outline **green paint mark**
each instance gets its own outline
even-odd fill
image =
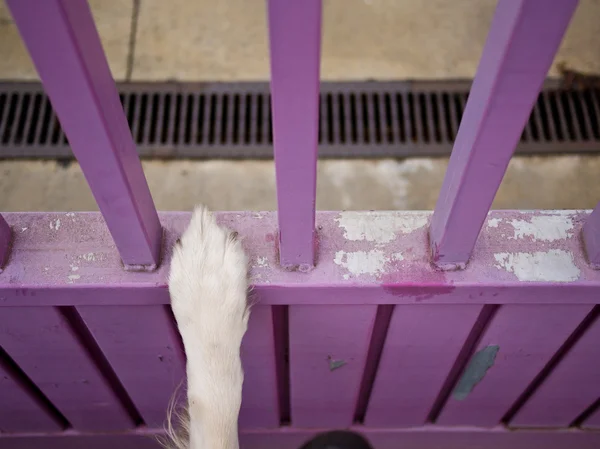
[[[494,364],[496,356],[499,350],[499,345],[491,345],[475,353],[469,363],[453,392],[453,397],[457,400],[462,400],[466,399],[473,389],[485,376],[487,372]]]
[[[329,367],[330,371],[333,371],[342,367],[348,363],[344,360],[336,360],[330,357],[328,358],[329,362]]]

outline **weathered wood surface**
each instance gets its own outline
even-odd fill
[[[430,263],[427,232],[430,214],[425,212],[318,212],[317,225],[320,229],[318,264],[310,273],[290,272],[279,268],[277,253],[277,222],[275,213],[218,213],[218,221],[240,233],[250,258],[254,296],[263,304],[527,304],[597,304],[600,273],[589,265],[582,248],[580,237],[582,225],[589,211],[540,211],[534,212],[496,211],[489,214],[467,270],[447,272],[438,271]],[[185,227],[190,217],[189,213],[162,213],[161,219],[165,232],[163,263],[154,273],[124,272],[116,247],[99,213],[9,213],[4,216],[14,230],[11,261],[0,275],[0,306],[51,305],[123,305],[168,304],[167,279],[172,244]]]

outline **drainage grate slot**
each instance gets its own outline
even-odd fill
[[[232,158],[272,158],[272,115],[268,85],[264,83],[172,83],[129,83],[119,85],[120,100],[141,157]],[[446,156],[450,153],[467,102],[470,82],[466,81],[432,82],[369,82],[323,83],[321,89],[319,129],[319,149],[321,157],[379,157]],[[562,90],[557,82],[549,81],[538,97],[521,137],[517,153],[533,154],[596,152],[600,150],[600,89],[589,87],[583,90]],[[7,83],[0,83],[0,158],[59,158],[72,157],[67,139],[53,110],[39,83]]]

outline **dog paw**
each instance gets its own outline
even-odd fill
[[[174,247],[169,280],[169,289],[172,307],[184,344],[223,345],[230,343],[234,347],[239,345],[246,330],[249,313],[247,302],[247,293],[248,283],[247,276],[248,264],[247,257],[235,232],[230,231],[218,225],[213,214],[204,207],[199,205],[194,211],[189,225]],[[198,342],[190,342],[190,338],[198,338]]]

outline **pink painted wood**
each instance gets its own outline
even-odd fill
[[[471,385],[472,389],[466,397],[455,394],[451,395],[436,423],[445,426],[466,425],[474,425],[484,427],[493,427],[498,425],[509,409],[542,370],[561,346],[592,309],[591,305],[512,305],[501,307],[478,344],[475,352],[481,354],[492,347],[498,349],[492,366],[481,365],[478,369],[484,377],[478,383]]]
[[[116,306],[101,307],[97,306],[78,306],[79,313],[126,390],[146,425],[152,428],[161,428],[164,424],[169,403],[177,387],[183,384],[185,372],[185,360],[174,325],[164,306],[153,306],[122,307]],[[180,390],[181,398],[185,397],[185,391]]]
[[[58,409],[75,429],[91,431],[106,430],[123,430],[131,427],[132,421],[121,405],[119,400],[95,365],[82,343],[62,314],[55,307],[9,307],[1,309],[0,318],[0,344],[9,355],[44,394]]]
[[[162,233],[157,215],[106,58],[86,0],[8,0],[7,4],[27,47],[73,151],[78,160],[127,268],[133,269],[154,268],[158,265]]]
[[[587,220],[583,228],[583,238],[588,259],[591,265],[596,268],[600,269],[600,202]]]
[[[290,2],[286,0],[268,0],[269,34],[271,66],[271,81],[273,120],[273,136],[277,186],[277,195],[279,219],[280,262],[283,267],[290,268],[298,267],[305,272],[315,264],[315,233],[316,167],[318,146],[320,37],[321,31],[321,0],[304,0],[300,2]]]
[[[600,396],[600,320],[596,319],[594,323],[590,326],[531,397],[517,413],[509,424],[514,427],[565,427],[571,425],[575,419],[597,400]]]
[[[453,428],[434,426],[406,429],[369,429],[358,426],[348,430],[361,433],[376,449],[421,448],[465,449],[530,449],[536,447],[547,449],[596,449],[600,444],[600,432],[587,432],[576,430],[557,430],[553,431],[525,430],[514,431],[501,428],[483,430],[463,427]],[[55,435],[32,434],[12,435],[0,435],[0,441],[3,449],[29,449],[33,447],[42,447],[50,449],[104,449],[108,447],[139,449],[157,449],[161,447],[155,438],[164,434],[159,429],[141,429],[120,434],[82,434],[70,431]],[[304,443],[326,429],[291,429],[283,428],[276,430],[257,429],[240,432],[240,449],[297,449]]]
[[[585,429],[589,429],[600,430],[600,408],[599,408],[582,423],[581,427]]]
[[[421,426],[425,424],[444,383],[483,307],[475,305],[426,305],[396,306],[392,319],[368,406],[365,424],[370,427],[404,427]]]
[[[427,247],[427,225],[430,213],[381,212],[318,212],[317,223],[321,228],[319,265],[309,273],[290,272],[279,268],[276,249],[277,218],[275,213],[217,213],[219,222],[238,232],[243,238],[251,263],[250,274],[253,281],[253,290],[262,305],[311,304],[315,305],[416,304],[564,304],[566,297],[570,304],[597,304],[600,285],[600,272],[591,268],[586,261],[579,236],[588,212],[526,212],[504,211],[491,212],[468,270],[442,272],[431,267]],[[98,213],[79,213],[69,216],[63,213],[9,213],[4,216],[13,229],[27,229],[15,233],[11,262],[0,276],[0,306],[63,305],[135,305],[168,304],[167,278],[169,267],[169,251],[164,252],[164,263],[154,273],[132,273],[121,270],[119,254]],[[162,224],[165,230],[165,248],[170,248],[189,221],[189,213],[161,213]],[[569,230],[551,241],[538,240],[516,231],[523,225],[535,233],[558,223]],[[357,271],[348,260],[348,254],[351,258],[371,257],[374,264],[365,272]],[[545,254],[549,255],[550,265],[543,264],[533,271],[531,263]],[[376,229],[383,240],[375,241],[359,229]],[[48,225],[59,219],[62,224],[58,232]],[[71,264],[78,265],[77,279],[69,279],[73,274]]]
[[[270,306],[253,306],[247,332],[242,342],[241,355],[244,373],[243,396],[239,419],[239,425],[241,429],[256,428],[277,428],[279,424],[279,418],[275,356],[275,348],[272,311]]]
[[[49,432],[62,430],[59,425],[35,400],[22,386],[17,383],[10,372],[3,367],[0,359],[0,434],[11,432]],[[0,438],[0,447],[3,441]]]
[[[289,311],[291,401],[291,422],[294,427],[333,428],[344,428],[352,424],[362,375],[364,369],[377,307],[368,306],[337,305],[333,306],[290,306]]]
[[[531,110],[569,22],[579,0],[557,0],[549,8],[546,0],[500,0],[497,7],[453,150],[452,155],[431,223],[430,233],[431,249],[435,263],[442,268],[462,267],[468,262],[485,219]]]
[[[2,272],[3,267],[8,261],[9,256],[10,252],[11,238],[11,229],[2,215],[0,215],[0,272]]]

